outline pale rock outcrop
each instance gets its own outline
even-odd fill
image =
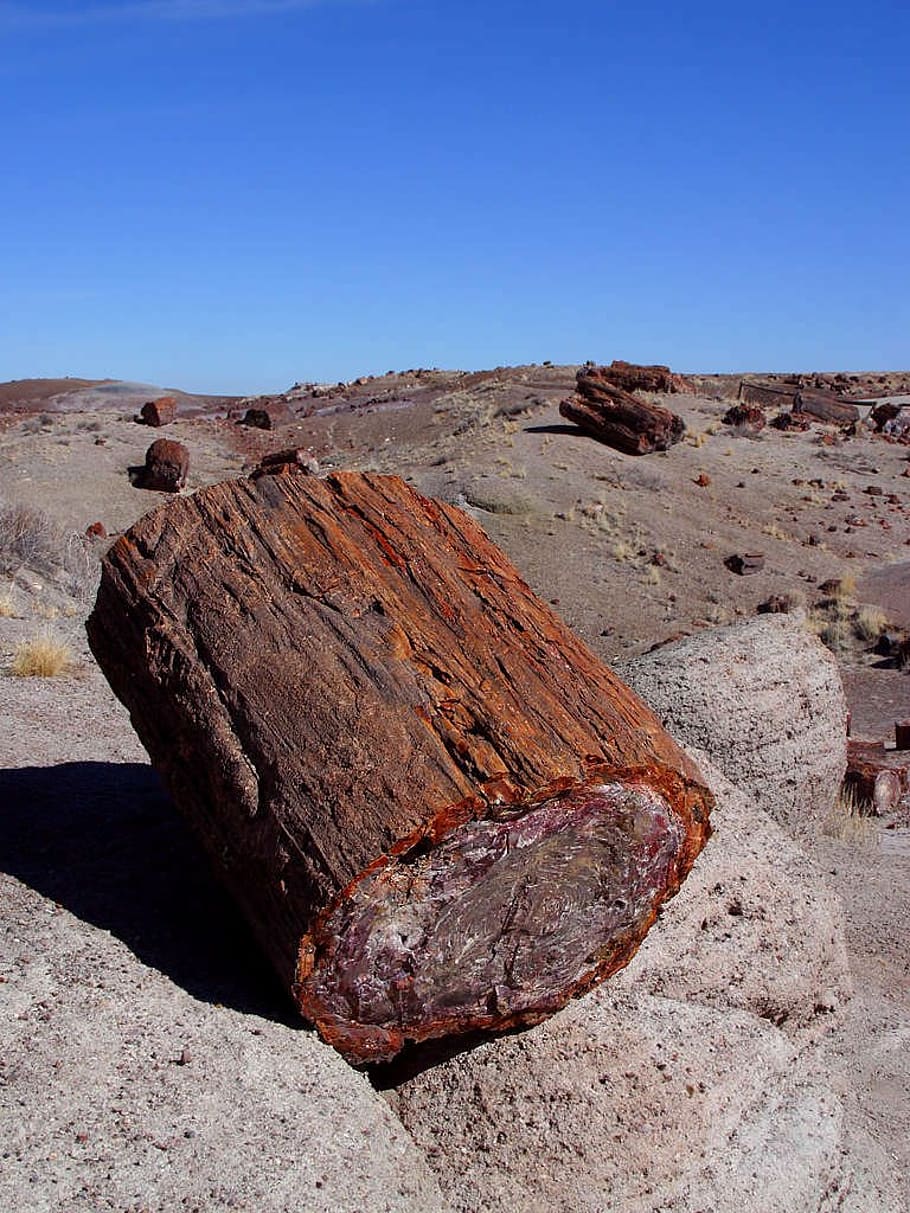
[[[618,979],[626,987],[642,988],[653,994],[751,1012],[803,1040],[819,1035],[852,995],[843,906],[814,861],[743,792],[728,781],[701,751],[689,750],[717,799],[712,815],[713,834],[675,900],[663,908],[659,922]]]
[[[835,1096],[798,1066],[795,1052],[783,1034],[755,1017],[640,994],[622,994],[608,984],[532,1030],[480,1046],[404,1082],[392,1097],[404,1125],[426,1153],[453,1208],[461,1213],[644,1213],[667,1209],[678,1213],[819,1213],[838,1209],[852,1182],[840,1156],[842,1112]]]
[[[840,789],[846,767],[846,701],[834,656],[807,630],[798,615],[766,615],[750,621],[702,632],[615,666],[617,674],[651,706],[669,732],[681,743],[707,751],[712,761],[733,783],[748,792],[773,819],[795,834],[814,830],[827,819]]]

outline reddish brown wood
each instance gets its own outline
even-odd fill
[[[599,440],[628,454],[638,455],[665,450],[681,439],[685,431],[685,425],[681,418],[669,410],[647,402],[615,386],[610,375],[610,368],[584,368],[578,373],[575,396],[560,402],[559,413]]]
[[[895,741],[896,749],[903,752],[910,751],[910,719],[895,722]]]
[[[398,478],[346,473],[318,479],[286,463],[275,473],[213,486],[146,515],[105,557],[98,601],[87,625],[91,647],[178,804],[186,811],[301,1010],[349,1059],[363,1061],[392,1057],[408,1040],[533,1023],[624,964],[692,863],[707,835],[710,798],[697,771],[647,709],[532,592],[475,523],[456,508],[421,497]]]
[[[694,388],[683,376],[673,373],[668,366],[658,364],[654,365],[633,364],[623,360],[613,360],[608,367],[599,368],[614,386],[626,392],[643,391],[658,393],[694,393]]]
[[[757,434],[766,426],[766,419],[762,409],[753,405],[745,405],[741,404],[732,407],[727,411],[722,419],[723,423],[736,427],[749,434]]]
[[[137,484],[142,488],[152,490],[175,493],[185,486],[189,468],[189,453],[187,448],[181,443],[161,438],[152,443],[147,450],[144,467],[140,470]]]
[[[784,409],[793,405],[796,390],[792,384],[780,385],[775,385],[764,383],[755,383],[744,380],[740,382],[738,397],[743,404],[761,407],[776,407]]]
[[[876,815],[887,814],[897,807],[905,796],[910,797],[910,755],[899,750],[886,750],[884,743],[848,739],[848,762],[844,785],[854,796],[861,811]]]
[[[859,420],[859,412],[855,404],[843,399],[832,393],[802,389],[796,395],[792,411],[798,415],[808,416],[814,420],[837,425],[853,425]]]
[[[291,423],[294,419],[294,415],[286,402],[279,400],[270,400],[248,408],[239,423],[249,427],[270,430]]]
[[[144,424],[155,427],[159,427],[175,422],[177,415],[177,399],[171,396],[165,396],[155,400],[147,402],[141,407],[139,420]]]

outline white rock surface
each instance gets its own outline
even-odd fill
[[[803,1072],[784,1034],[755,1017],[639,994],[622,995],[606,985],[531,1031],[481,1045],[405,1082],[392,1097],[404,1124],[425,1151],[453,1208],[462,1213],[648,1213],[657,1210],[679,1213],[813,1213],[841,1208],[853,1181],[840,1156],[841,1108],[831,1092]]]
[[[712,817],[713,834],[679,892],[665,907],[631,963],[616,980],[660,995],[751,1012],[801,1037],[819,1034],[850,998],[852,990],[843,907],[814,861],[740,789],[733,786],[700,751],[688,750],[717,798]]]
[[[706,751],[714,764],[734,783],[748,792],[774,820],[796,834],[815,829],[828,818],[846,770],[846,702],[835,658],[797,617],[769,614],[740,624],[708,630],[616,666],[616,672],[652,707],[669,732],[683,743]]]
[[[143,965],[121,941],[78,919],[9,876],[0,876],[0,1060],[0,1210],[26,1209],[30,1212],[224,1210],[324,1213],[426,1213],[448,1207],[421,1154],[369,1082],[308,1031],[192,997],[157,970]]]

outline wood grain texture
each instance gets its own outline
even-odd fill
[[[669,410],[641,399],[617,386],[610,367],[590,367],[579,371],[576,380],[576,394],[560,403],[559,413],[599,440],[628,454],[639,455],[666,450],[681,439],[685,431],[685,425],[681,418]]]
[[[582,974],[546,992],[542,1008],[483,1012],[485,1028],[532,1022],[629,959],[664,899],[676,890],[707,837],[710,797],[699,774],[643,704],[535,597],[503,554],[462,511],[421,496],[398,478],[352,473],[317,479],[289,465],[280,472],[218,484],[152,512],[115,543],[105,559],[98,599],[87,626],[92,649],[179,806],[187,813],[298,1006],[322,1028],[307,983],[333,945],[325,923],[381,868],[431,852],[475,822],[515,821],[521,846],[521,821],[544,805],[558,832],[585,819],[603,786],[630,792],[629,831],[663,814],[677,837],[640,912]],[[339,1046],[354,1061],[390,1056],[407,1040],[470,1029],[469,1021],[431,1012],[423,1023],[348,1034]],[[619,855],[617,881],[637,880]],[[504,925],[490,917],[491,947]]]

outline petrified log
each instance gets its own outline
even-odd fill
[[[794,412],[781,412],[771,419],[770,425],[776,429],[783,431],[808,431],[811,426],[811,418],[807,415]]]
[[[240,420],[240,424],[250,427],[269,430],[291,423],[295,417],[285,401],[274,401],[262,402],[255,406],[249,407]]]
[[[765,557],[763,553],[745,553],[728,555],[724,560],[724,564],[730,571],[742,576],[754,574],[763,570],[765,566]]]
[[[730,408],[724,415],[722,419],[724,424],[736,427],[747,433],[758,434],[766,425],[765,415],[759,407],[752,405],[737,405]]]
[[[793,407],[794,414],[806,416],[823,423],[839,425],[853,425],[859,420],[859,412],[855,404],[845,400],[832,393],[802,389],[796,395]]]
[[[755,383],[743,380],[739,386],[738,398],[744,404],[762,407],[778,407],[783,409],[794,404],[795,392],[792,386],[785,387],[763,383]]]
[[[141,407],[139,419],[141,423],[154,427],[160,427],[175,422],[177,415],[177,399],[171,396],[165,396],[155,400],[147,402]]]
[[[697,771],[647,709],[530,590],[478,526],[458,509],[421,497],[398,478],[345,473],[318,480],[286,464],[277,474],[215,485],[145,516],[106,555],[97,602],[87,626],[92,649],[179,806],[187,813],[304,1015],[351,1061],[388,1059],[410,1040],[535,1023],[627,962],[667,897],[677,889],[707,837],[711,797]]]
[[[147,448],[144,468],[140,469],[138,480],[139,487],[150,490],[176,493],[185,486],[189,468],[189,451],[183,444],[167,439],[158,439]]]
[[[652,365],[633,364],[623,360],[613,360],[609,366],[601,369],[612,384],[622,390],[630,393],[638,390],[659,393],[694,393],[694,388],[683,376],[672,373],[668,366],[658,364]]]
[[[850,739],[847,746],[848,763],[843,786],[854,795],[859,810],[872,815],[886,815],[898,806],[905,795],[910,797],[910,757],[902,750],[887,750],[883,742],[873,742]]]
[[[575,396],[562,401],[559,406],[560,414],[599,440],[628,454],[639,455],[665,450],[680,440],[685,432],[685,425],[681,418],[667,409],[646,402],[617,387],[611,381],[608,367],[582,369],[577,375]]]

